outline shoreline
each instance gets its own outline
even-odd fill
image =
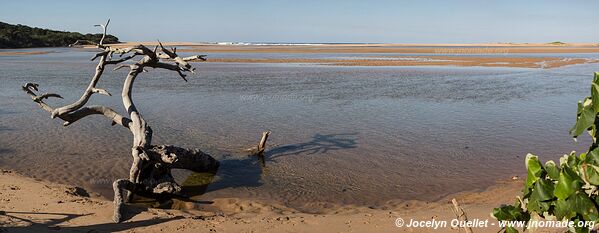
[[[368,58],[352,59],[314,59],[310,58],[284,59],[258,58],[219,58],[209,59],[205,62],[230,63],[281,63],[290,64],[294,63],[299,64],[313,64],[335,66],[389,66],[393,67],[416,66],[449,66],[472,67],[500,67],[523,68],[538,68],[547,69],[579,64],[599,63],[599,59],[573,58],[539,57],[530,58],[520,57],[478,57],[448,56],[417,56],[395,57],[396,56],[385,59]]]
[[[485,190],[478,192],[464,192],[452,195],[435,202],[415,201],[391,201],[385,206],[377,209],[360,206],[340,206],[325,214],[302,213],[284,206],[252,200],[233,198],[219,198],[211,200],[212,204],[183,203],[183,205],[200,207],[191,209],[179,210],[156,209],[127,205],[126,222],[116,224],[111,222],[113,207],[111,201],[102,198],[97,194],[87,192],[80,188],[33,179],[12,171],[2,170],[0,177],[0,192],[4,194],[0,202],[2,227],[11,232],[24,232],[33,230],[37,232],[74,231],[103,232],[107,231],[150,232],[171,231],[194,232],[347,232],[383,231],[412,232],[420,229],[399,228],[393,223],[399,216],[405,219],[449,221],[456,218],[450,208],[450,200],[455,197],[471,219],[489,219],[490,223],[496,221],[490,217],[491,209],[502,204],[513,203],[522,186],[522,179],[501,181]],[[491,226],[475,232],[497,232],[499,227]],[[452,232],[456,230],[448,228],[436,230],[440,232]]]
[[[265,44],[261,45],[247,44],[224,44],[180,42],[164,42],[163,45],[167,47],[175,46],[179,47],[178,52],[197,52],[220,53],[401,53],[420,54],[424,53],[429,54],[498,54],[523,53],[599,53],[599,43],[573,43],[559,44],[543,43],[521,44],[499,43],[463,44],[391,44],[387,43],[379,44],[323,44],[311,45]],[[157,45],[157,42],[124,42],[119,44],[111,44],[110,46],[119,48],[132,46],[140,44],[153,47]],[[95,48],[95,46],[87,45],[82,48]]]
[[[541,45],[537,46],[529,45],[482,44],[476,45],[453,45],[449,46],[439,45],[423,46],[423,47],[387,44],[346,44],[324,45],[223,45],[172,42],[163,44],[167,46],[181,46],[178,51],[186,52],[214,54],[225,53],[246,53],[267,54],[271,53],[296,54],[321,54],[325,53],[336,54],[366,54],[367,56],[340,58],[324,58],[305,56],[300,56],[293,58],[261,57],[244,57],[208,58],[207,62],[230,63],[256,63],[311,64],[333,66],[388,66],[393,67],[416,66],[448,66],[471,67],[500,67],[523,68],[554,68],[578,64],[599,63],[599,59],[591,58],[549,56],[549,54],[585,53],[599,53],[599,46],[586,44],[566,45]],[[17,56],[38,55],[51,53],[54,51],[38,51],[30,49],[23,51],[12,49],[8,51],[0,51],[0,56]],[[140,43],[126,43],[111,45],[117,47],[127,47]],[[86,51],[92,50],[95,46],[85,46],[79,49]],[[524,56],[520,54],[548,54],[547,56]],[[147,46],[155,46],[157,42],[141,42]]]
[[[11,51],[9,52],[0,50],[0,56],[14,56],[33,55],[39,55],[53,53],[53,51]],[[9,49],[12,50],[19,50],[17,49]]]

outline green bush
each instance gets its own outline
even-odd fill
[[[1,22],[0,23],[0,48],[19,48],[42,47],[63,47],[72,44],[79,39],[80,44],[96,44],[101,38],[103,34],[83,34],[75,32],[65,32],[31,27],[23,25],[13,25]],[[117,37],[111,35],[107,35],[103,43],[120,43]]]
[[[599,217],[598,207],[599,197],[597,188],[599,184],[599,150],[597,142],[599,119],[599,72],[595,72],[593,81],[591,85],[591,95],[578,103],[577,118],[575,126],[569,132],[575,139],[587,130],[593,142],[588,151],[577,155],[574,151],[560,158],[559,167],[554,161],[548,161],[543,165],[535,155],[528,154],[525,161],[527,172],[527,176],[522,199],[518,199],[515,205],[502,206],[493,210],[493,216],[499,221],[530,221],[532,216],[537,215],[546,219],[554,219],[558,221],[572,221],[576,224],[568,230],[572,232],[588,232],[592,229],[584,227],[578,227],[576,223],[582,221],[597,221]],[[507,227],[505,232],[518,232],[512,227]]]

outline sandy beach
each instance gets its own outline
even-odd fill
[[[255,46],[237,49],[235,48],[240,46],[224,46],[215,48],[220,46],[192,46],[193,49],[180,49],[184,52],[229,53],[339,53],[373,53],[372,57],[363,57],[352,59],[288,58],[210,58],[205,62],[230,63],[301,63],[337,66],[433,66],[494,67],[544,68],[553,68],[578,64],[599,63],[599,59],[547,57],[523,57],[514,55],[529,50],[518,50],[513,54],[509,54],[510,49],[495,50],[490,48],[470,48],[459,48],[451,49],[429,48],[423,49],[419,48],[415,51],[405,48],[397,53],[405,53],[416,54],[432,53],[436,55],[411,55],[401,56],[393,55],[375,56],[375,54],[386,53],[396,53],[393,49],[382,47],[385,51],[371,50],[358,45],[354,51],[352,46],[346,46],[351,50],[327,50],[327,48],[318,48],[297,50],[296,46],[283,46],[270,51],[267,45],[265,51]],[[527,48],[534,53],[557,53],[576,52],[593,53],[599,51],[589,47],[579,48],[554,49],[550,48]],[[23,56],[53,53],[52,51],[0,51],[0,56]],[[488,56],[492,54],[497,54],[499,50],[505,52],[498,56]],[[476,56],[464,56],[464,54],[476,54]],[[180,43],[171,43],[178,46],[185,45]]]
[[[597,63],[599,60],[578,58],[563,58],[549,55],[553,54],[582,53],[599,53],[599,46],[590,43],[580,44],[339,44],[305,45],[226,45],[180,42],[164,42],[164,46],[179,47],[178,51],[185,52],[213,54],[217,53],[266,54],[372,54],[372,57],[364,57],[347,59],[289,58],[282,59],[278,58],[212,58],[208,57],[208,62],[235,63],[306,63],[339,66],[461,66],[540,68],[553,68],[576,64]],[[149,46],[156,46],[157,42],[128,42],[120,44],[115,44],[114,47],[129,47],[140,43]],[[541,56],[528,57],[523,54],[541,54]],[[84,48],[92,48],[91,45]]]
[[[435,44],[429,45],[425,44],[421,45],[389,44],[370,44],[366,45],[358,44],[348,45],[263,45],[258,46],[248,45],[191,45],[187,48],[180,51],[185,52],[212,52],[265,53],[397,53],[416,54],[420,53],[451,54],[486,54],[541,53],[594,53],[599,52],[599,46],[587,44],[557,45],[539,44],[516,45],[506,44],[459,44],[455,45]]]
[[[234,58],[226,59],[208,59],[207,62],[221,62],[228,63],[232,62],[239,63],[306,63],[337,66],[461,66],[470,67],[474,66],[491,67],[509,67],[532,68],[553,68],[577,64],[598,63],[599,61],[595,59],[573,58],[537,57],[532,58],[512,57],[478,57],[448,56],[397,56],[381,59],[374,58],[370,59],[366,58],[362,59],[258,59],[238,59]]]
[[[1,51],[0,49],[0,56],[17,56],[30,55],[34,55],[47,54],[52,52],[50,51],[13,51],[15,50],[9,51]]]
[[[504,43],[470,44],[333,44],[311,45],[237,45],[233,44],[229,45],[183,42],[164,42],[163,46],[169,46],[185,47],[179,49],[180,52],[196,52],[217,53],[224,52],[247,53],[412,53],[463,54],[471,54],[536,53],[594,53],[599,52],[599,44],[593,43],[554,44],[548,43],[541,44],[527,43],[520,44]],[[110,45],[114,47],[128,47],[139,44],[143,44],[147,46],[155,46],[158,42],[126,42],[124,43]],[[92,48],[95,46],[85,46],[85,48]]]
[[[223,45],[186,42],[164,42],[163,45],[169,47],[180,47],[178,51],[182,52],[205,53],[250,53],[265,54],[272,53],[301,54],[318,54],[327,53],[350,54],[373,54],[372,57],[363,57],[352,59],[287,58],[209,58],[206,62],[233,63],[305,63],[338,66],[461,66],[537,68],[553,68],[577,64],[598,63],[598,59],[576,58],[565,58],[550,56],[523,57],[519,54],[554,54],[577,53],[599,53],[599,45],[590,43],[554,45],[550,44],[335,44],[313,45]],[[52,53],[52,51],[0,51],[0,56],[13,56],[36,55]],[[143,44],[147,46],[156,46],[158,42],[126,42],[124,43],[110,45],[114,47],[129,47],[139,44]],[[89,50],[94,49],[94,46],[86,45],[84,49]]]
[[[542,43],[524,43],[520,44],[510,43],[456,44],[341,44],[285,45],[267,44],[262,45],[198,43],[190,42],[161,42],[165,46],[169,46],[186,47],[179,50],[181,52],[235,52],[240,53],[244,52],[253,53],[443,53],[447,54],[452,53],[456,54],[495,53],[592,53],[599,52],[599,43],[566,43],[562,44]],[[112,44],[109,46],[118,47],[130,47],[138,44],[142,44],[148,46],[156,46],[159,42],[151,41],[145,42],[126,42],[118,44]],[[83,48],[94,48],[94,45],[87,45]]]
[[[127,221],[116,225],[110,221],[113,209],[111,201],[102,198],[97,194],[75,187],[50,183],[25,177],[12,171],[2,170],[0,177],[0,192],[2,196],[0,203],[2,228],[3,232],[183,232],[373,232],[428,232],[428,229],[419,228],[397,227],[395,223],[396,218],[411,219],[419,221],[425,220],[450,221],[456,218],[451,209],[450,199],[456,198],[470,219],[489,220],[489,226],[475,229],[475,232],[497,232],[499,227],[491,225],[497,222],[489,216],[492,208],[513,202],[518,194],[522,183],[521,179],[515,180],[501,181],[488,189],[480,192],[472,192],[456,194],[435,202],[409,201],[390,201],[387,205],[374,208],[355,206],[333,207],[325,214],[307,214],[279,205],[250,200],[227,198],[210,200],[213,204],[203,203],[201,208],[194,210],[170,210],[128,206]],[[435,230],[435,232],[457,232],[449,226]],[[185,203],[190,206],[195,203]]]

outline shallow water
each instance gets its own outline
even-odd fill
[[[524,174],[523,157],[529,152],[539,155],[542,160],[555,159],[572,150],[583,150],[588,140],[573,141],[567,134],[574,121],[577,101],[587,94],[593,73],[599,67],[591,64],[547,69],[459,67],[343,67],[293,64],[195,63],[200,72],[185,83],[174,73],[158,70],[143,73],[135,83],[134,100],[154,131],[154,143],[197,147],[221,160],[221,168],[201,199],[236,197],[278,201],[300,209],[313,203],[376,205],[395,199],[434,200],[452,193],[485,188],[502,179]],[[57,92],[66,99],[47,101],[53,106],[67,104],[79,98],[94,71],[95,63],[88,61],[91,53],[78,50],[52,49],[58,53],[28,56],[0,56],[0,167],[19,171],[38,178],[79,185],[99,192],[108,197],[112,195],[110,184],[114,179],[127,177],[130,163],[130,133],[99,116],[93,116],[64,128],[59,120],[51,120],[48,113],[38,108],[19,87],[26,82],[37,82],[42,92]],[[105,104],[123,113],[119,95],[126,71],[106,71],[99,85],[116,96],[94,95],[90,104]],[[272,130],[264,169],[255,158],[249,158],[239,151],[257,143],[263,130]],[[287,54],[282,57],[309,56],[345,57],[368,56],[372,54]],[[560,54],[554,56],[598,58],[593,54]],[[211,57],[251,56],[247,54],[210,54]]]

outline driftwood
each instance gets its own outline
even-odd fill
[[[132,100],[132,90],[135,79],[147,68],[154,68],[170,70],[176,72],[186,82],[186,72],[194,73],[194,69],[188,62],[194,60],[206,60],[204,55],[200,55],[182,58],[177,55],[176,48],[167,49],[159,42],[157,46],[151,49],[143,45],[138,45],[127,48],[114,48],[103,43],[110,20],[104,25],[95,25],[103,28],[103,36],[96,47],[101,50],[91,60],[99,60],[95,72],[88,86],[80,98],[75,102],[65,106],[53,108],[43,101],[49,98],[63,98],[59,95],[54,93],[36,94],[39,89],[39,85],[34,83],[27,83],[22,88],[41,108],[51,113],[51,118],[58,118],[64,121],[63,125],[67,126],[89,115],[102,115],[109,119],[113,125],[119,125],[129,130],[133,136],[133,141],[131,149],[133,160],[128,179],[119,179],[113,183],[115,211],[113,219],[116,223],[122,221],[122,212],[125,201],[130,200],[131,194],[148,195],[178,194],[181,190],[180,186],[176,183],[171,174],[172,168],[186,169],[197,172],[205,172],[216,171],[220,163],[210,156],[197,149],[188,149],[170,145],[152,145],[152,130],[138,110]],[[92,95],[96,93],[111,96],[108,91],[97,87],[98,82],[107,65],[119,65],[113,69],[130,68],[123,86],[121,96],[127,115],[125,116],[106,106],[85,106]],[[258,145],[258,152],[263,153],[268,133]],[[124,63],[138,56],[140,59],[134,62]]]
[[[451,200],[452,202],[452,210],[460,222],[468,222],[468,220],[467,216],[465,212],[459,205],[456,199],[455,198]],[[472,231],[471,227],[464,225],[463,228],[466,233],[472,233]]]
[[[271,132],[269,131],[264,131],[262,134],[262,136],[259,142],[256,146],[252,147],[249,148],[244,150],[245,152],[249,153],[249,156],[264,156],[264,152],[266,147],[266,142]]]
[[[264,131],[261,138],[259,142],[256,146],[243,150],[248,153],[248,156],[255,156],[259,158],[262,166],[264,167],[265,166],[265,162],[266,160],[264,154],[266,148],[266,144],[268,137],[269,136],[271,132],[269,131]]]

